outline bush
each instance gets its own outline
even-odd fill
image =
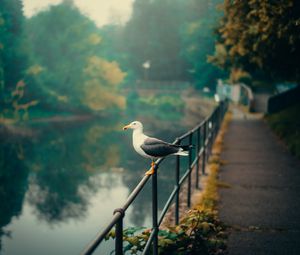
[[[272,114],[267,116],[266,118],[268,122],[271,127],[280,138],[284,141],[291,152],[299,158],[300,158],[300,121],[299,117],[300,107],[300,103],[299,103],[286,109],[278,113]]]

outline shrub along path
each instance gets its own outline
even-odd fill
[[[284,254],[293,255],[300,254],[300,162],[290,154],[271,131],[260,115],[243,115],[238,110],[234,110],[232,120],[225,135],[223,151],[220,158],[228,163],[221,167],[220,176],[220,181],[228,184],[228,188],[220,188],[220,199],[219,208],[220,218],[229,228],[228,250],[230,255],[250,255]]]

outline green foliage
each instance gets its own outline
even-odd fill
[[[161,107],[162,110],[178,110],[183,108],[184,106],[184,104],[179,95],[175,95],[171,96],[172,95],[166,95],[162,94],[162,95],[153,96],[140,98],[140,102],[143,103],[144,103],[151,107]]]
[[[186,80],[193,77],[199,87],[215,84],[215,77],[220,74],[216,69],[206,62],[206,55],[212,51],[211,43],[214,39],[212,32],[216,12],[215,5],[219,0],[206,1],[202,0],[153,0],[134,0],[133,14],[130,20],[124,27],[116,25],[109,25],[99,29],[90,19],[80,13],[71,1],[64,1],[60,4],[51,6],[25,21],[22,12],[21,2],[17,0],[11,1],[6,0],[1,2],[0,23],[0,33],[1,37],[0,48],[0,86],[2,101],[6,101],[12,106],[9,100],[11,93],[19,81],[23,79],[26,84],[26,97],[28,101],[39,100],[39,106],[46,111],[66,111],[78,113],[89,111],[96,112],[113,111],[125,108],[125,99],[120,92],[120,84],[126,81],[129,85],[139,79],[168,80]],[[177,116],[172,109],[181,111],[183,107],[179,102],[169,97],[141,99],[139,105],[151,106],[169,113],[165,115],[175,120]],[[25,58],[21,54],[26,47],[29,57],[29,66],[24,65]],[[151,63],[151,67],[146,73],[142,65],[148,59]],[[23,26],[25,22],[25,33],[23,33]],[[189,73],[191,69],[195,70],[193,74]],[[26,40],[24,40],[23,34],[26,34]]]
[[[17,0],[2,0],[0,3],[0,102],[1,112],[4,112],[6,110],[11,110],[12,106],[12,101],[11,94],[14,89],[16,85],[23,77],[23,72],[26,67],[27,60],[25,52],[24,43],[23,31],[24,19],[22,11],[22,5],[21,1]]]
[[[119,68],[118,64],[115,62],[109,62],[103,59],[96,56],[93,56],[88,59],[88,63],[84,71],[85,79],[83,92],[84,92],[83,96],[81,99],[83,104],[88,106],[91,110],[98,111],[104,110],[110,106],[115,106],[119,108],[125,108],[125,98],[118,94],[118,85],[123,81],[125,74]]]
[[[299,130],[300,124],[299,114],[300,110],[300,103],[297,104],[282,111],[281,112],[270,115],[267,116],[267,119],[270,125],[279,136],[281,138],[282,138],[287,145],[290,151],[299,158],[300,158],[300,134]]]
[[[26,92],[23,98],[24,102],[39,101],[39,107],[46,111],[53,112],[68,112],[79,113],[108,111],[114,112],[125,108],[125,100],[120,91],[120,84],[125,82],[129,85],[139,79],[168,80],[185,80],[193,78],[198,87],[214,85],[215,79],[220,73],[216,69],[206,62],[206,56],[212,51],[213,31],[213,21],[216,16],[215,6],[220,0],[205,1],[201,0],[153,0],[134,0],[133,14],[126,26],[109,25],[99,29],[90,19],[80,13],[71,1],[66,1],[39,12],[28,20],[23,20],[22,7],[20,0],[9,1],[5,0],[1,3],[0,20],[0,92],[1,102],[6,104],[13,109],[11,98],[11,94],[18,82],[22,80],[26,83]],[[170,119],[178,118],[177,112],[183,111],[182,100],[176,100],[171,96],[139,98],[138,102],[131,102],[142,107],[147,112],[149,106],[167,113],[166,117]],[[146,73],[142,65],[148,59],[151,63],[151,67]],[[29,56],[29,65],[25,65],[24,48]]]
[[[23,80],[22,80],[17,83],[17,84],[14,91],[12,91],[11,98],[12,98],[12,102],[14,119],[16,121],[22,121],[20,120],[27,121],[29,118],[29,109],[34,106],[38,105],[38,100],[27,101],[25,102],[23,98],[25,93],[25,89],[26,85]]]
[[[225,249],[225,241],[226,235],[224,231],[224,227],[221,222],[217,219],[216,214],[211,211],[207,211],[194,209],[189,211],[181,221],[179,225],[162,230],[159,230],[158,235],[158,246],[159,254],[164,254],[169,255],[174,254],[178,255],[183,254],[187,255],[190,254],[211,254],[219,252]],[[124,252],[128,251],[132,254],[137,254],[143,250],[145,245],[149,238],[151,231],[150,229],[138,228],[129,228],[124,230],[123,237],[125,243]],[[106,239],[115,238],[115,232],[113,231],[109,233]]]
[[[47,10],[40,12],[27,21],[26,29],[31,47],[31,66],[27,71],[29,82],[32,94],[40,98],[43,106],[48,108],[67,109],[71,110],[75,109],[95,111],[101,111],[105,109],[118,108],[124,108],[125,99],[119,96],[118,87],[124,79],[125,75],[120,69],[118,63],[106,60],[103,56],[105,54],[101,52],[102,44],[104,40],[99,30],[94,23],[81,13],[71,2],[66,1],[58,5],[52,6]]]
[[[128,103],[128,110],[134,111],[143,112],[143,116],[149,116],[154,117],[158,119],[165,120],[177,120],[181,118],[184,110],[185,104],[180,96],[175,94],[173,95],[169,95],[162,93],[158,95],[140,96],[136,93],[132,93],[127,97]]]
[[[259,0],[244,1],[240,0],[236,1],[226,0],[224,3],[224,16],[218,29],[219,37],[214,56],[209,59],[219,66],[228,70],[242,69],[259,78],[288,81],[300,82],[300,73],[298,57],[300,54],[300,19],[299,15],[300,11],[300,3],[296,0],[281,0],[277,1]]]
[[[221,13],[217,11],[217,6],[223,1],[217,0],[198,0],[196,1],[190,1],[190,6],[192,14],[192,20],[184,25],[181,30],[183,45],[182,50],[183,54],[190,64],[190,72],[198,88],[209,87],[213,90],[216,84],[216,79],[223,77],[225,72],[207,62],[207,56],[213,54],[214,50],[214,43],[216,39],[214,32],[214,30],[217,25],[217,20],[221,17]]]

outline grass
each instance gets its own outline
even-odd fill
[[[266,116],[266,118],[270,126],[280,138],[284,141],[288,148],[296,157],[300,158],[300,120],[299,116],[300,110],[300,103],[297,104],[277,113]]]

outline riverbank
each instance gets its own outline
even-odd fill
[[[39,124],[48,123],[46,124],[68,123],[72,124],[73,123],[92,120],[96,116],[92,115],[82,115],[66,116],[62,116],[56,115],[56,116],[40,118],[29,120],[25,122],[21,122],[11,119],[0,119],[0,134],[3,136],[11,135],[12,136],[26,137],[30,137],[34,136],[34,130],[32,129],[32,125]]]

